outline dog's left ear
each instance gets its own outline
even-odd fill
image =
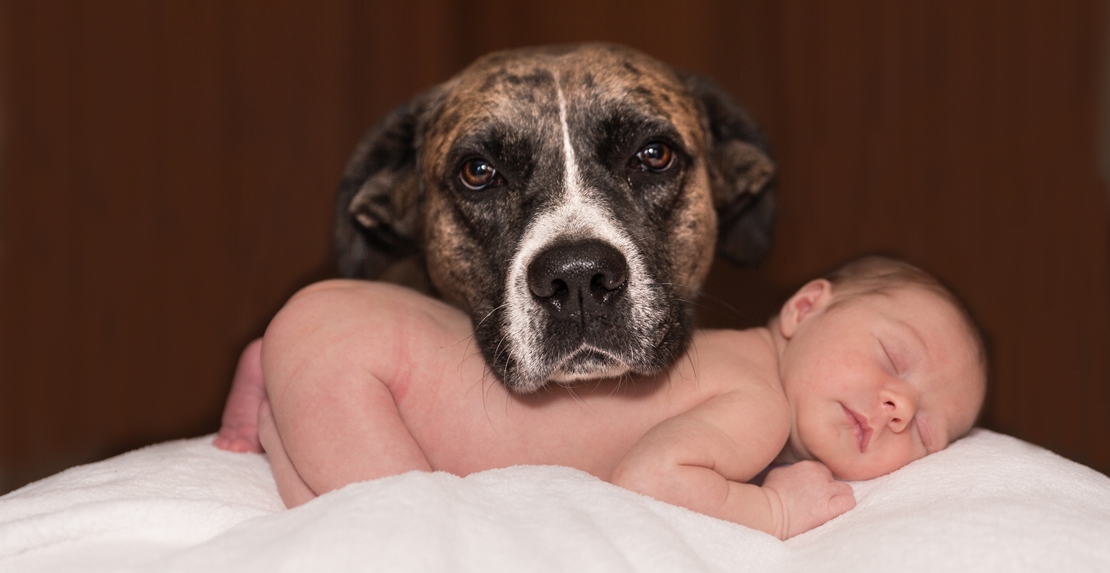
[[[339,273],[341,277],[379,279],[392,265],[420,252],[418,206],[422,199],[417,170],[420,141],[419,131],[423,115],[431,108],[440,92],[438,87],[418,96],[410,103],[398,107],[368,131],[353,153],[349,161],[337,194],[335,236],[339,262]]]
[[[714,204],[718,214],[718,233],[717,252],[736,264],[749,265],[760,262],[769,251],[775,211],[774,175],[776,167],[764,134],[745,109],[713,81],[695,74],[684,74],[683,78],[688,88],[700,103],[710,135],[709,148],[709,166]]]

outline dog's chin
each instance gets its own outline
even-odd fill
[[[546,371],[525,373],[518,370],[499,373],[506,388],[516,394],[524,395],[534,393],[549,383],[554,383],[564,386],[571,386],[583,381],[620,377],[633,371],[632,367],[612,355],[585,346],[562,359],[559,363]]]
[[[563,363],[551,375],[547,376],[547,380],[566,386],[573,385],[584,380],[600,380],[624,375],[631,371],[628,364],[603,356],[603,360],[586,359],[579,361],[568,361]]]
[[[587,348],[573,354],[565,359],[553,372],[548,378],[549,381],[568,386],[583,380],[592,380],[618,377],[629,373],[631,369],[627,364],[612,356],[594,349]]]

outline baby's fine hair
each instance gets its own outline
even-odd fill
[[[857,297],[871,295],[888,295],[898,288],[920,288],[936,295],[948,303],[956,310],[970,333],[976,344],[980,362],[985,370],[987,366],[987,351],[984,336],[965,304],[947,287],[931,274],[909,263],[893,258],[881,256],[866,256],[843,265],[824,277],[832,284],[834,299],[829,308],[838,305]]]

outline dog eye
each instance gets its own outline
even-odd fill
[[[468,188],[472,190],[479,190],[498,183],[499,179],[496,169],[486,161],[479,159],[471,159],[464,164],[460,170],[459,175],[460,181]]]
[[[660,142],[654,142],[648,144],[636,153],[636,157],[639,161],[641,170],[657,172],[665,171],[673,165],[674,161],[674,155],[670,147],[664,143]]]

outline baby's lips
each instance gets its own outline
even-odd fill
[[[868,422],[864,417],[850,409],[845,405],[841,404],[847,418],[852,425],[857,444],[861,453],[865,452],[869,444],[873,431]]]

